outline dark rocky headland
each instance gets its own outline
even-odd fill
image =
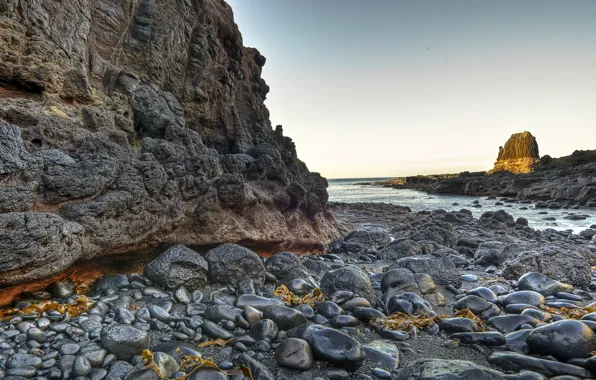
[[[590,379],[596,376],[596,279],[596,225],[576,235],[568,231],[538,230],[504,211],[487,212],[476,220],[469,210],[412,212],[408,208],[385,204],[328,204],[327,181],[299,160],[292,140],[271,125],[263,102],[269,88],[259,76],[266,59],[255,49],[244,47],[230,7],[221,0],[175,2],[162,0],[73,2],[69,1],[0,0],[0,302],[15,301],[0,309],[0,379],[127,379],[254,380],[297,379],[499,380]],[[494,173],[419,180],[421,190],[466,188],[462,194],[507,195],[509,201],[548,200],[547,207],[572,207],[594,203],[594,153],[583,151],[562,159],[539,158],[538,145],[530,134],[520,134],[501,148]]]
[[[547,201],[569,206],[581,206],[596,207],[596,150],[586,151],[576,151],[565,157],[553,158],[548,155],[540,156],[536,139],[528,132],[513,134],[504,147],[500,147],[498,157],[493,169],[487,172],[463,172],[458,174],[426,175],[397,178],[393,180],[374,183],[378,185],[392,187],[399,189],[412,189],[439,194],[509,197],[522,201]]]

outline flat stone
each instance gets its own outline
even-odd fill
[[[489,363],[495,365],[508,371],[518,372],[524,370],[528,370],[536,372],[548,377],[552,377],[562,375],[569,375],[576,376],[580,378],[593,378],[592,373],[585,369],[580,367],[560,362],[537,358],[516,353],[508,352],[496,352],[488,358]]]
[[[367,359],[376,365],[384,368],[395,369],[399,368],[399,350],[397,346],[390,341],[384,340],[375,340],[363,346],[364,351]]]
[[[218,325],[213,322],[204,319],[202,326],[203,333],[213,338],[218,339],[229,339],[233,338],[233,334]]]

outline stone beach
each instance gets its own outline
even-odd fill
[[[264,103],[270,88],[260,76],[267,59],[256,49],[245,47],[231,8],[224,0],[121,0],[65,1],[0,0],[0,351],[0,379],[153,380],[339,380],[343,379],[444,380],[571,380],[596,378],[596,225],[576,231],[541,228],[509,212],[530,208],[554,223],[553,209],[566,219],[590,221],[578,209],[596,207],[595,152],[580,150],[565,158],[539,157],[537,140],[528,132],[513,135],[500,151],[491,172],[411,177],[375,184],[442,194],[475,195],[497,208],[478,213],[483,206],[478,199],[467,205],[453,204],[451,209],[415,210],[395,204],[329,202],[328,180],[307,168],[281,125],[273,126]]]

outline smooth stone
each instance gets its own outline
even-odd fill
[[[255,379],[264,380],[276,380],[275,376],[260,362],[252,358],[245,353],[243,353],[235,357],[233,361],[237,365],[241,365],[245,366],[249,368],[252,374]]]
[[[542,359],[511,352],[494,352],[488,359],[489,363],[495,365],[508,371],[518,372],[524,370],[528,370],[540,373],[548,377],[552,377],[560,375],[571,375],[583,378],[593,378],[593,374],[584,368],[564,363]]]
[[[218,339],[229,339],[233,338],[233,334],[211,321],[204,320],[202,326],[203,333],[213,338]]]
[[[354,308],[353,313],[354,317],[358,318],[358,319],[368,323],[370,321],[375,318],[381,318],[385,316],[382,312],[373,308],[369,307],[358,307]]]
[[[91,364],[89,360],[85,357],[84,356],[80,356],[75,359],[75,360],[73,364],[72,371],[74,376],[86,376],[91,373],[93,369]]]
[[[126,324],[130,324],[134,323],[135,319],[135,317],[133,313],[127,309],[125,308],[117,308],[115,312],[115,318],[118,322]]]
[[[456,317],[457,318],[447,318],[439,320],[439,328],[443,331],[449,333],[472,332],[479,332],[482,330],[478,323],[472,319]]]
[[[189,380],[228,380],[228,376],[213,368],[202,368],[193,373]]]
[[[67,280],[62,281],[57,281],[52,284],[48,287],[48,291],[51,293],[54,298],[67,298],[73,295],[76,291],[76,287],[73,281]]]
[[[535,329],[527,336],[527,344],[532,351],[541,355],[551,355],[561,360],[566,361],[573,358],[586,358],[590,356],[592,352],[596,351],[596,336],[592,330],[584,322],[573,320],[564,320],[542,326]]]
[[[191,294],[189,294],[188,290],[183,286],[181,286],[175,291],[174,295],[176,299],[179,303],[185,304],[189,304],[191,301]]]
[[[13,379],[31,378],[31,377],[35,376],[36,372],[37,372],[36,368],[28,366],[24,367],[14,368],[8,369],[6,370],[6,374],[8,378]]]
[[[542,311],[530,308],[526,308],[528,309],[523,310],[521,314],[522,315],[526,315],[534,318],[540,321],[547,322],[551,320],[552,320],[552,316],[549,314]]]
[[[374,374],[377,378],[386,379],[390,379],[391,377],[391,373],[387,371],[380,368],[373,368],[372,370],[373,376]]]
[[[106,369],[102,368],[98,368],[94,370],[89,374],[89,380],[102,380],[107,377],[108,372]]]
[[[335,317],[344,313],[344,311],[340,306],[335,303],[331,301],[325,301],[317,304],[316,309],[317,313],[321,314],[327,318],[331,318]]]
[[[8,358],[6,364],[6,368],[10,369],[14,368],[25,367],[32,367],[36,368],[36,369],[40,367],[42,363],[42,359],[40,357],[22,353],[18,353]]]
[[[456,333],[450,336],[450,339],[456,339],[465,344],[479,344],[487,346],[500,346],[506,344],[506,340],[502,333],[496,332],[462,332],[460,333]]]
[[[468,309],[476,315],[480,314],[491,307],[491,303],[489,303],[486,299],[473,295],[469,295],[464,297],[459,300],[454,304],[453,308],[455,311]]]
[[[366,355],[367,360],[377,365],[385,368],[394,369],[399,368],[399,355],[400,353],[398,347],[390,341],[384,340],[375,340],[363,346],[363,349]]]
[[[309,305],[300,305],[298,309],[305,317],[306,318],[310,320],[311,319],[315,316],[315,312],[313,308]]]
[[[360,320],[353,316],[347,315],[339,315],[335,317],[334,317],[329,320],[329,324],[333,327],[339,329],[345,327],[355,327],[361,324]]]
[[[387,329],[383,328],[376,332],[381,336],[381,337],[387,339],[395,341],[402,341],[407,340],[410,338],[410,334],[406,332],[402,331]]]
[[[155,363],[165,377],[168,378],[172,376],[172,375],[180,370],[180,364],[171,356],[166,353],[162,352],[156,352],[154,355],[154,359]]]
[[[250,294],[244,294],[238,296],[234,302],[234,306],[238,308],[243,308],[247,306],[250,306],[258,310],[265,306],[276,305],[285,306],[282,301],[276,298],[268,298],[256,295]]]
[[[112,363],[109,367],[108,376],[107,374],[107,379],[124,379],[129,372],[133,369],[133,365],[125,361],[118,360]]]
[[[263,340],[267,338],[271,340],[274,340],[278,333],[279,329],[275,322],[269,319],[264,319],[252,325],[250,329],[250,336],[257,340]]]
[[[157,305],[151,304],[146,307],[149,311],[151,318],[154,318],[159,320],[163,322],[167,322],[170,320],[170,316],[168,312],[163,308]]]
[[[263,318],[272,320],[276,324],[279,329],[283,330],[287,330],[307,323],[306,317],[298,310],[294,309],[284,306],[272,305],[274,306],[266,306],[262,308]]]
[[[390,298],[387,304],[387,310],[388,314],[399,312],[411,315],[415,314],[420,315],[425,315],[434,316],[435,314],[430,303],[419,296],[418,294],[410,292],[405,292]]]
[[[360,343],[348,335],[334,329],[318,325],[309,325],[304,327],[300,332],[299,337],[309,343],[316,359],[325,361],[331,364],[339,366],[349,371],[353,371],[357,369],[365,358],[365,356]],[[303,326],[297,327],[300,330]]]
[[[510,304],[525,304],[532,305],[538,307],[545,303],[545,299],[543,295],[537,292],[528,290],[521,290],[501,297],[500,299],[504,307]]]
[[[204,313],[204,317],[209,320],[213,322],[217,323],[222,320],[234,321],[237,316],[242,314],[242,309],[236,308],[232,306],[226,305],[211,305],[206,308]]]
[[[244,316],[247,322],[252,325],[252,324],[256,323],[262,319],[262,312],[250,306],[245,306],[243,309]],[[306,306],[308,305],[304,305],[302,306]]]
[[[356,308],[361,307],[368,307],[368,308],[372,307],[370,302],[366,299],[361,297],[355,297],[341,304],[341,308],[346,311],[352,311]]]
[[[524,315],[507,315],[505,316],[497,316],[489,319],[487,322],[489,326],[492,326],[502,333],[507,333],[515,331],[519,329],[522,325],[527,324],[534,326],[541,324],[542,322],[530,316]]]
[[[489,302],[494,303],[498,302],[498,297],[491,289],[484,287],[478,287],[467,292],[467,295],[472,295],[480,297],[484,299]]]
[[[465,274],[461,276],[462,280],[462,281],[471,282],[476,282],[478,281],[478,277],[476,275],[472,274]]]
[[[105,276],[97,280],[93,285],[94,289],[98,290],[103,293],[104,293],[111,289],[113,290],[117,290],[121,288],[128,287],[130,283],[127,277],[123,275],[117,274],[115,275],[111,275]]]
[[[296,338],[287,338],[275,349],[275,357],[279,365],[285,367],[303,371],[310,369],[312,367],[314,360],[314,356],[309,344],[304,340]]]

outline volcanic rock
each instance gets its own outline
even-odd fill
[[[508,171],[516,174],[523,173],[530,173],[540,161],[539,151],[537,142],[534,136],[529,132],[526,131],[521,133],[513,134],[506,143],[504,147],[499,147],[499,153],[493,169],[490,173],[495,173],[501,171]]]
[[[0,7],[0,146],[0,252],[4,253],[0,269],[0,286],[18,284],[59,273],[78,260],[137,251],[159,244],[213,245],[223,242],[250,242],[280,247],[313,248],[334,240],[339,232],[333,217],[327,210],[327,181],[298,159],[294,142],[283,134],[282,126],[272,127],[264,102],[269,88],[260,75],[266,60],[257,49],[244,47],[231,7],[225,1],[207,0],[194,4],[162,0],[148,1],[124,0],[118,4],[66,1],[55,7],[28,0],[18,6],[12,0]]]

